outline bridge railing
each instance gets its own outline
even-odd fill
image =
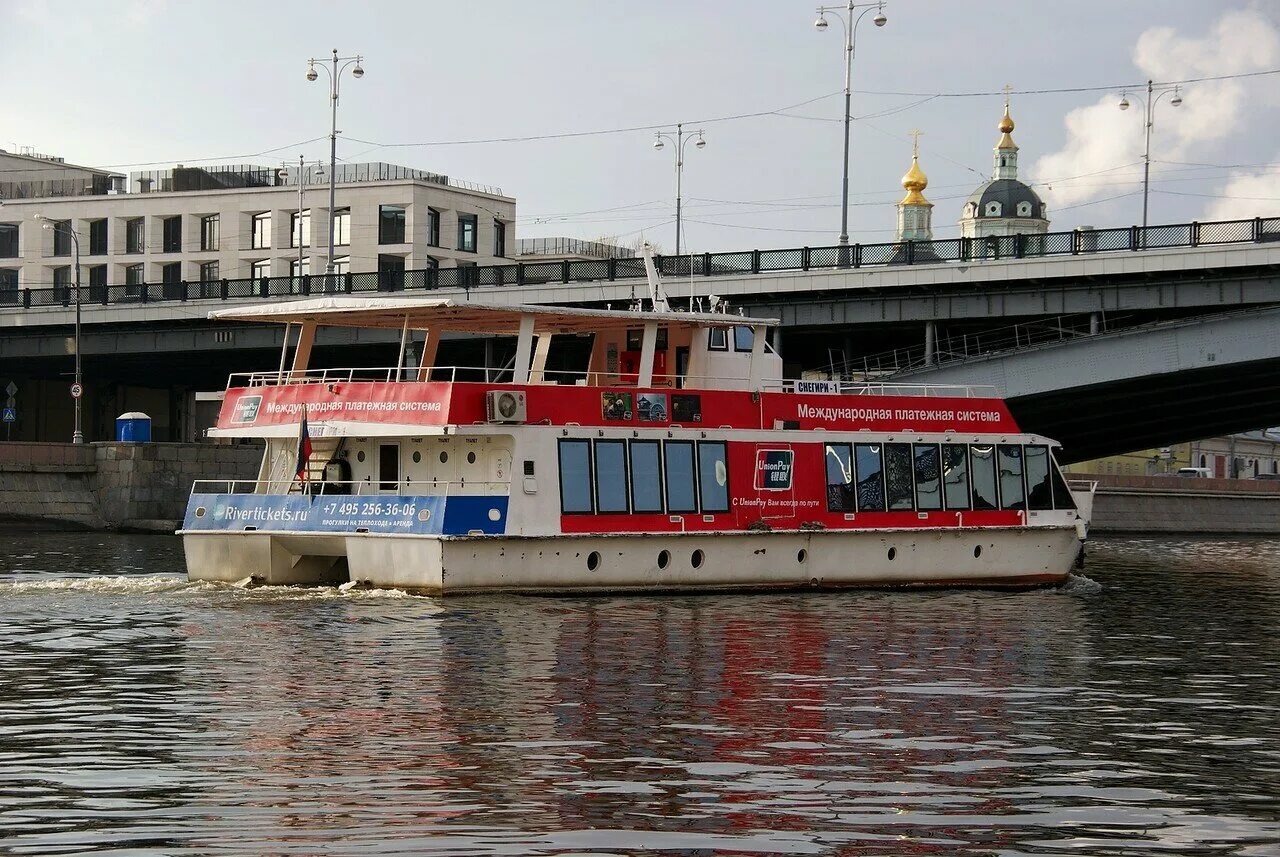
[[[659,272],[670,279],[722,276],[742,277],[786,271],[806,271],[952,263],[978,264],[990,261],[1252,243],[1280,242],[1280,217],[1206,222],[988,237],[737,251],[655,257]],[[275,299],[316,295],[388,292],[419,292],[445,288],[466,290],[516,286],[644,279],[645,271],[642,258],[617,258],[513,263],[472,267],[214,280],[80,286],[81,303],[112,305],[216,299],[220,300]],[[72,287],[20,289],[0,281],[0,308],[69,306],[75,301]]]

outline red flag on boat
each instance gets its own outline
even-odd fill
[[[307,479],[308,463],[312,453],[312,445],[306,413],[304,409],[299,425],[299,432],[296,456],[296,477],[304,482],[308,481]]]

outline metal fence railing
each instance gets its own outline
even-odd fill
[[[1280,242],[1280,217],[1242,220],[971,238],[708,253],[655,257],[660,274],[672,278],[699,276],[747,276],[782,271],[808,271],[959,262],[974,263],[1001,260],[1250,243]],[[81,287],[81,301],[103,305],[203,299],[237,300],[351,293],[423,291],[445,288],[464,289],[638,279],[645,277],[643,260],[636,258],[598,259],[510,263],[498,265],[325,275],[288,276]],[[11,281],[0,281],[0,306],[67,306],[74,300],[71,288],[16,289]]]

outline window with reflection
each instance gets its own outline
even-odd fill
[[[264,212],[253,215],[251,221],[251,249],[267,249],[271,247],[271,212]]]
[[[477,252],[478,216],[473,214],[458,214],[458,236],[457,249],[466,252]]]
[[[562,512],[566,514],[588,514],[593,511],[590,454],[590,441],[563,439],[559,441],[559,476]]]
[[[858,511],[885,511],[884,479],[880,444],[856,444],[855,449],[855,474],[857,481],[857,501]]]
[[[852,450],[850,444],[826,444],[824,454],[826,477],[828,510],[834,512],[856,512],[856,498],[853,473]]]
[[[128,219],[125,226],[126,236],[126,253],[139,254],[145,252],[145,219],[140,217]]]
[[[406,232],[406,207],[399,205],[380,205],[379,210],[379,244],[405,244]]]
[[[350,208],[335,209],[333,221],[333,243],[337,246],[344,246],[350,244],[351,229],[351,212]]]
[[[924,511],[942,510],[943,506],[941,480],[940,447],[936,444],[917,444],[913,445],[916,501],[915,506],[917,510]]]
[[[1024,473],[1021,445],[1001,444],[998,448],[997,460],[999,471],[999,483],[1002,508],[1012,510],[1025,509],[1026,494],[1023,477]]]
[[[734,346],[734,350],[740,352],[748,352],[752,351],[754,340],[754,336],[752,328],[746,325],[738,325],[733,328]]]
[[[19,258],[19,234],[20,226],[16,223],[0,223],[0,258]]]
[[[972,482],[973,510],[994,510],[999,508],[999,500],[997,491],[995,451],[994,445],[972,445],[970,449],[970,463]]]
[[[1066,483],[1056,460],[1051,454],[1050,461],[1051,480],[1053,500],[1055,508],[1059,510],[1076,509],[1074,498]]]
[[[428,208],[427,233],[427,243],[431,246],[440,246],[440,211],[433,208]]]
[[[914,504],[912,473],[913,464],[910,444],[884,444],[884,464],[887,502],[889,510],[912,510]]]
[[[729,508],[727,458],[725,442],[700,442],[698,447],[701,512],[708,513],[728,512]]]
[[[1047,446],[1039,445],[1028,445],[1024,450],[1024,465],[1027,489],[1027,508],[1031,510],[1052,510],[1053,500],[1050,474],[1051,464]]]
[[[311,211],[307,209],[300,213],[295,211],[290,214],[290,223],[291,241],[290,245],[292,248],[307,247],[311,245]]]
[[[714,351],[728,351],[728,331],[724,328],[710,328],[708,332],[708,349]]]
[[[625,440],[597,440],[595,444],[594,452],[596,500],[596,508],[599,513],[624,513],[628,511],[628,486],[627,482]]]
[[[631,440],[629,448],[631,480],[631,500],[632,510],[637,513],[661,513],[663,509],[661,470],[660,443],[656,441]]]
[[[945,504],[948,510],[966,510],[970,508],[969,470],[968,463],[968,447],[964,444],[943,444],[942,449],[943,479],[943,488]]]
[[[697,512],[696,481],[694,459],[694,447],[692,441],[669,441],[665,443],[664,468],[666,487],[666,503],[668,511],[674,513]]]
[[[220,216],[215,214],[202,217],[200,223],[201,232],[200,247],[201,251],[214,251],[219,249],[220,239]]]

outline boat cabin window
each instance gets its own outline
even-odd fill
[[[916,509],[922,511],[942,510],[942,500],[939,445],[935,444],[915,444],[913,448],[916,497]]]
[[[1025,510],[1026,491],[1023,479],[1023,471],[1022,446],[1002,443],[998,448],[999,479],[1001,502],[1001,508],[1009,510]]]
[[[635,513],[661,513],[663,509],[660,446],[659,441],[648,441],[632,440],[629,445],[632,508]]]
[[[728,471],[726,444],[722,442],[703,442],[698,444],[700,499],[702,513],[728,512],[729,508]]]
[[[964,444],[943,444],[943,477],[945,506],[949,510],[966,510],[970,508],[970,497],[968,457],[968,447]]]
[[[858,511],[885,511],[885,502],[883,467],[881,461],[881,444],[857,444],[855,448],[855,460],[857,483],[857,503]]]
[[[884,454],[886,493],[889,511],[912,510],[913,506],[912,452],[910,444],[893,443],[884,445]]]
[[[638,352],[642,350],[643,334],[643,329],[628,329],[626,336],[626,350]],[[664,351],[668,349],[668,341],[669,343],[668,330],[666,327],[658,327],[656,337],[656,351]]]
[[[599,513],[625,513],[629,510],[626,459],[626,445],[624,440],[599,440],[594,443],[595,457],[594,473],[596,492],[596,508]]]
[[[826,444],[824,453],[827,487],[827,507],[830,512],[852,512],[856,509],[853,466],[850,444]]]
[[[667,441],[665,445],[665,469],[667,510],[672,513],[697,512],[696,481],[694,467],[694,444],[690,441]]]
[[[590,442],[586,440],[567,440],[563,439],[559,441],[560,487],[562,511],[566,514],[589,514],[593,512],[591,467],[590,462]]]
[[[1050,476],[1051,465],[1047,446],[1039,445],[1030,445],[1024,448],[1024,464],[1027,488],[1027,508],[1036,511],[1049,510],[1053,509],[1053,501]]]
[[[728,351],[728,329],[720,327],[714,327],[709,329],[708,334],[708,349],[712,351]]]
[[[1054,507],[1060,510],[1077,508],[1072,494],[1067,485],[1055,459],[1050,465],[1051,490]]]
[[[994,510],[999,508],[996,486],[995,449],[993,445],[983,446],[970,446],[973,510]]]
[[[733,328],[734,342],[734,350],[738,352],[749,352],[752,350],[754,338],[753,332],[751,327],[744,325],[738,325]]]

